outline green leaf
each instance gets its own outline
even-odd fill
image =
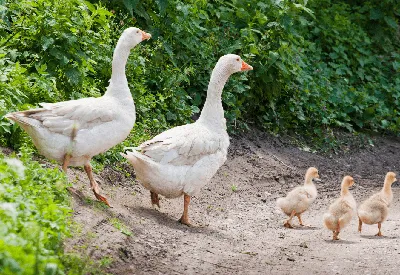
[[[50,37],[42,37],[41,41],[42,43],[42,48],[45,52],[54,42],[54,38]]]
[[[137,5],[139,2],[139,0],[123,0],[124,5],[129,12],[130,12],[131,16],[133,16],[133,11],[137,6]]]
[[[45,269],[45,275],[56,275],[58,270],[58,268],[57,264],[53,263],[47,263]]]
[[[384,19],[386,23],[387,23],[389,27],[394,28],[392,29],[397,30],[399,26],[398,25],[397,21],[392,17],[385,16]]]
[[[75,85],[79,84],[81,80],[81,75],[80,71],[76,68],[71,68],[67,70],[66,69],[65,74],[71,83]]]
[[[163,15],[165,14],[168,4],[168,0],[156,0],[156,2],[159,8],[160,14]]]
[[[375,20],[381,19],[383,15],[381,10],[376,8],[374,8],[370,10],[370,19]]]

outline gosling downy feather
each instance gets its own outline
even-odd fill
[[[184,195],[184,211],[180,222],[189,226],[187,211],[190,197],[198,193],[203,186],[207,184],[220,167],[226,160],[229,143],[221,97],[223,88],[230,75],[236,72],[249,70],[253,68],[247,64],[237,55],[229,54],[219,59],[212,73],[207,92],[207,98],[199,119],[194,123],[173,128],[162,133],[150,140],[143,143],[138,147],[122,155],[133,165],[138,179],[143,186],[151,191],[152,204],[158,205],[158,193],[168,198],[173,198]]]
[[[396,180],[396,174],[392,172],[388,172],[385,178],[384,185],[381,191],[373,195],[361,204],[358,209],[359,225],[358,230],[361,234],[362,228],[362,222],[370,225],[374,224],[378,224],[378,232],[375,236],[382,236],[381,229],[381,223],[386,220],[389,212],[389,208],[393,199],[393,195],[391,186]]]
[[[292,228],[292,226],[290,223],[293,216],[297,216],[299,220],[300,225],[304,226],[301,218],[301,214],[305,212],[315,200],[317,196],[317,191],[316,187],[313,182],[314,178],[319,180],[318,170],[314,167],[310,167],[307,171],[305,175],[305,181],[303,186],[298,186],[288,193],[286,197],[280,198],[277,199],[276,203],[279,208],[281,208],[284,213],[290,217],[284,224],[285,227]]]
[[[331,204],[329,208],[329,212],[324,214],[323,218],[325,227],[333,232],[333,240],[339,240],[338,236],[341,231],[351,220],[356,210],[356,202],[352,195],[349,191],[349,187],[354,184],[354,179],[350,176],[345,176],[341,184],[341,194],[339,198]]]

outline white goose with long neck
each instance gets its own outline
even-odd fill
[[[184,211],[181,219],[181,223],[189,225],[188,214],[188,208],[190,197],[198,193],[203,186],[208,183],[226,159],[229,143],[221,97],[223,88],[230,75],[236,72],[249,70],[253,68],[247,64],[237,55],[229,54],[220,58],[214,69],[208,86],[207,97],[204,107],[198,120],[194,123],[176,127],[162,133],[150,140],[143,143],[137,148],[122,155],[134,166],[137,178],[144,187],[150,190],[153,205],[159,205],[158,194],[171,198],[184,195]]]
[[[129,134],[135,122],[135,109],[131,93],[130,93],[125,73],[125,67],[131,49],[145,39],[149,39],[151,36],[137,28],[128,28],[122,34],[113,55],[112,72],[110,83],[104,96],[97,98],[86,98],[56,103],[42,103],[42,108],[8,114],[6,117],[18,123],[32,138],[33,142],[41,154],[62,164],[65,172],[68,166],[79,166],[83,165],[89,177],[93,191],[96,197],[108,204],[107,200],[99,194],[99,188],[93,177],[90,162],[92,157],[107,150],[124,140]]]

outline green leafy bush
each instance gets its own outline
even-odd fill
[[[6,1],[1,10],[2,21],[0,53],[5,70],[0,73],[0,84],[6,95],[0,95],[0,116],[10,110],[27,108],[41,101],[55,101],[88,96],[98,96],[104,91],[111,72],[112,50],[124,27],[135,25],[152,33],[153,38],[134,50],[127,66],[127,77],[137,108],[137,123],[150,135],[172,126],[190,122],[193,115],[198,114],[203,105],[211,71],[220,56],[227,53],[238,53],[255,68],[253,72],[233,75],[224,90],[223,101],[229,131],[238,131],[252,124],[276,132],[293,131],[317,140],[331,135],[332,129],[341,128],[351,132],[365,130],[399,132],[400,54],[398,24],[400,5],[396,0],[340,1],[323,0],[239,1],[123,0],[118,1],[100,0],[84,1],[80,0],[54,1],[41,0],[36,2],[26,1]],[[14,136],[15,128],[3,119],[0,125],[4,142],[18,144]],[[119,159],[115,149],[106,156],[99,156],[98,160]],[[132,135],[127,142],[138,143]],[[37,18],[25,16],[29,13],[35,14]]]
[[[302,131],[306,135],[320,136],[330,132],[326,128],[343,128],[350,131],[366,129],[376,130],[389,130],[396,133],[399,129],[397,120],[399,84],[399,39],[397,17],[400,11],[398,1],[335,1],[260,1],[127,1],[119,1],[120,6],[115,6],[115,1],[101,1],[107,6],[116,10],[116,18],[124,17],[124,6],[139,25],[153,33],[153,43],[157,45],[156,53],[150,56],[145,75],[148,92],[170,91],[175,100],[158,109],[167,114],[167,122],[183,123],[190,113],[182,112],[176,106],[192,109],[193,113],[198,112],[203,103],[210,73],[217,59],[223,54],[231,52],[239,53],[256,68],[250,75],[249,82],[246,75],[235,75],[226,87],[223,97],[229,129],[234,130],[233,126],[245,126],[244,121],[252,122],[276,132],[288,130]]]
[[[45,167],[36,161],[32,161],[29,151],[24,150],[20,158],[7,158],[0,154],[0,245],[0,274],[61,274],[63,267],[61,263],[62,254],[62,239],[68,234],[69,219],[71,210],[66,189],[66,178],[57,168],[51,169]]]

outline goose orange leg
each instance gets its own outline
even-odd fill
[[[71,155],[70,154],[66,154],[64,157],[64,160],[62,166],[62,170],[65,172],[63,173],[67,173],[67,170],[69,162],[71,158]]]
[[[159,207],[160,209],[159,200],[158,194],[152,191],[150,191],[151,197],[152,206],[153,205],[157,205],[158,209]]]
[[[107,206],[111,207],[107,200],[107,198],[99,194],[99,187],[93,176],[92,169],[90,163],[84,165],[85,172],[86,172],[89,178],[92,190],[96,198],[100,201],[104,202]]]
[[[182,215],[180,219],[179,218],[179,222],[188,226],[192,226],[191,225],[189,221],[188,214],[188,209],[190,201],[190,196],[185,194],[184,195],[184,210]]]
[[[296,214],[295,210],[293,210],[288,220],[284,223],[284,227],[289,228],[293,228],[293,227],[290,223],[291,220]],[[300,218],[299,220],[301,220]]]
[[[71,157],[71,155],[69,154],[65,154],[64,159],[62,166],[62,169],[65,174],[67,174],[67,170]],[[75,196],[81,197],[81,194],[73,187],[68,187],[67,190],[71,193],[77,195]]]

